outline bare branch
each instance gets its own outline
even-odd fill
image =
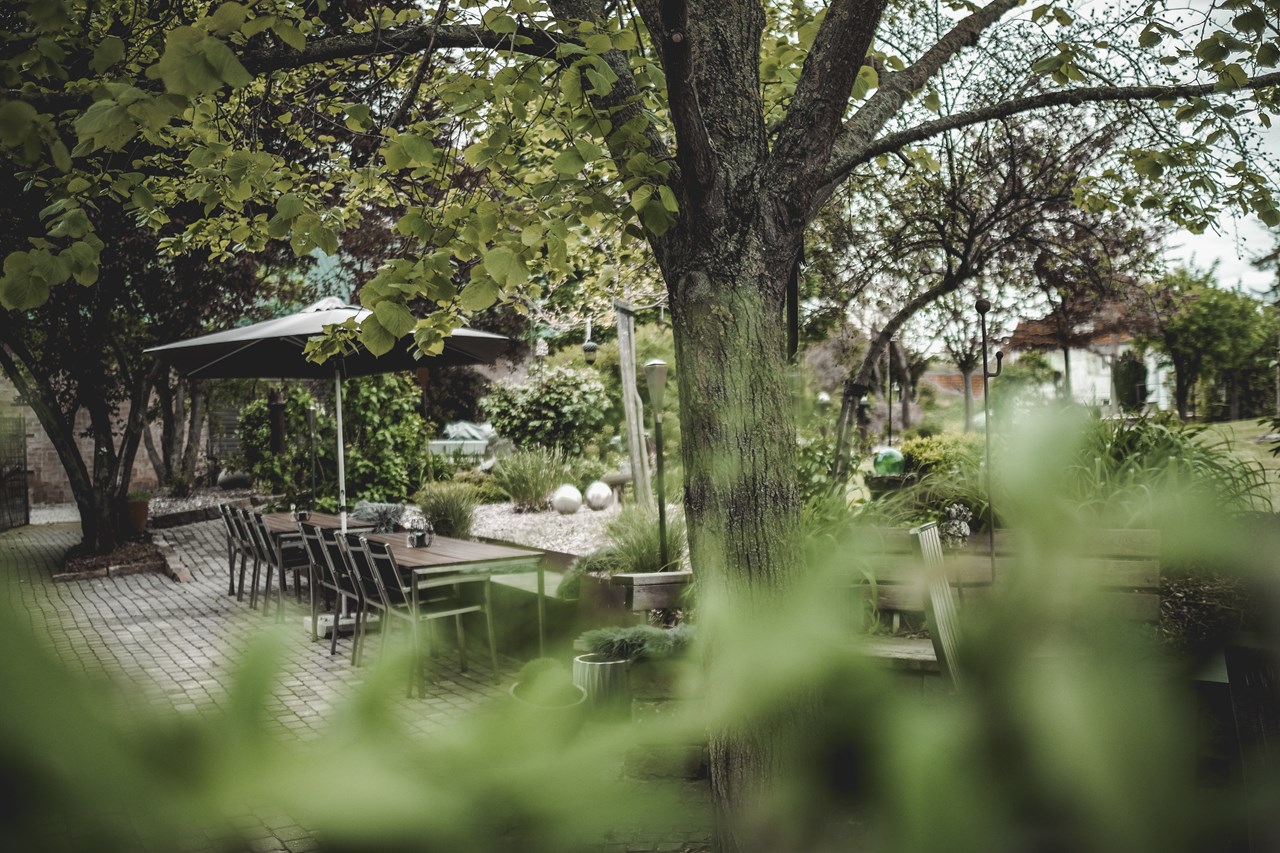
[[[905,146],[921,142],[945,132],[1041,109],[1059,106],[1077,106],[1090,103],[1179,100],[1280,86],[1280,72],[1274,72],[1249,79],[1243,86],[1220,92],[1216,83],[1167,86],[1102,86],[1057,90],[1007,101],[959,113],[885,136],[850,154],[837,171],[833,168],[832,181],[841,181],[855,168],[883,154],[890,153]]]

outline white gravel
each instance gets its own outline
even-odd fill
[[[592,511],[584,505],[573,515],[562,515],[554,511],[534,513],[515,513],[511,503],[480,505],[475,511],[472,530],[474,536],[491,538],[541,549],[579,555],[589,554],[603,545],[605,525],[620,511],[616,503],[601,511]]]

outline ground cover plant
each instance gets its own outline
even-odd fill
[[[532,447],[516,451],[501,458],[492,468],[493,480],[511,499],[517,512],[538,512],[547,508],[550,496],[554,489],[565,481],[569,470],[566,461],[560,450]]]

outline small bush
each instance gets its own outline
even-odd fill
[[[563,575],[557,590],[557,597],[567,600],[579,599],[581,592],[581,579],[584,574],[592,574],[609,575],[628,570],[621,562],[619,556],[611,549],[606,547],[578,558]]]
[[[578,458],[570,461],[570,482],[574,484],[585,493],[586,488],[594,482],[599,480],[610,471],[610,466],[604,462],[597,459],[587,458]]]
[[[550,494],[567,477],[567,467],[561,452],[539,448],[531,448],[513,453],[501,459],[493,468],[493,480],[510,496],[517,512],[534,512],[546,509]]]
[[[469,486],[475,491],[477,504],[489,504],[502,503],[510,500],[510,496],[506,493],[496,481],[493,475],[487,472],[473,469],[457,471],[453,476],[452,482]]]
[[[977,434],[944,433],[939,435],[921,436],[906,440],[901,447],[907,472],[919,474],[934,472],[951,472],[965,470],[977,465],[982,453],[982,437]]]
[[[425,484],[416,499],[424,517],[430,522],[436,533],[443,536],[462,539],[471,538],[474,509],[479,503],[476,489],[464,483],[446,482]]]
[[[522,447],[558,448],[571,455],[580,454],[584,445],[593,439],[605,423],[611,402],[596,372],[568,367],[553,367],[535,372],[522,383],[501,382],[494,385],[489,396],[480,402],[481,407],[499,434]]]

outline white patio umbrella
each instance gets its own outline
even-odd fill
[[[322,334],[325,326],[339,324],[353,318],[358,323],[371,313],[331,296],[284,317],[151,348],[146,351],[189,378],[297,378],[324,379],[332,376],[335,384],[339,493],[338,498],[342,532],[346,531],[347,517],[341,380],[345,378],[418,369],[429,364],[440,366],[491,364],[506,351],[511,342],[505,336],[468,329],[457,329],[446,339],[442,354],[419,358],[411,340],[402,341],[388,353],[376,357],[358,343],[353,351],[318,364],[307,360],[304,350],[309,338]]]

